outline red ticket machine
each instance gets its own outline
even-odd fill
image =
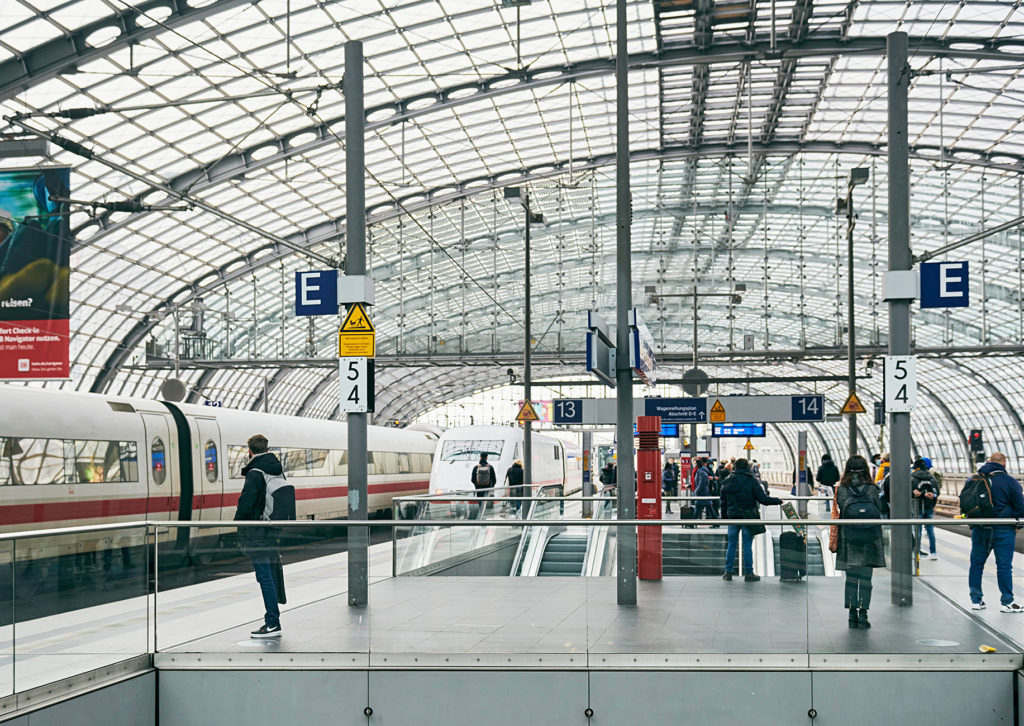
[[[692,468],[691,457],[688,452],[681,452],[679,457],[680,477],[680,487],[679,492],[682,497],[689,493],[692,489],[692,483],[691,476]]]
[[[640,416],[637,420],[638,443],[637,452],[637,519],[661,519],[661,453],[659,442],[661,431],[660,416]],[[640,579],[653,580],[662,578],[662,528],[658,526],[640,526],[638,534],[638,572]]]

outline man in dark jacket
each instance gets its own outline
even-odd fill
[[[254,638],[275,638],[281,636],[278,590],[273,569],[280,566],[275,532],[266,527],[239,527],[238,535],[242,550],[251,559],[257,580],[261,589],[265,608],[264,625],[250,634]],[[265,521],[267,506],[269,478],[282,476],[283,468],[277,456],[268,452],[268,439],[260,433],[247,440],[250,460],[242,470],[245,479],[233,520],[238,521]],[[294,488],[291,494],[291,512],[279,512],[275,519],[294,519]],[[271,494],[271,509],[276,505]]]
[[[1012,613],[1024,613],[1024,607],[1014,601],[1012,587],[1012,562],[1015,549],[1016,528],[1014,524],[994,526],[975,526],[971,528],[971,543],[969,585],[973,610],[985,609],[982,590],[982,574],[990,552],[995,553],[998,586],[1001,594],[1001,612]],[[979,471],[990,478],[992,504],[996,517],[1012,519],[1024,516],[1024,492],[1019,482],[1006,472],[1006,455],[994,451]]]
[[[510,468],[506,471],[506,482],[509,488],[509,496],[514,497],[526,497],[530,495],[524,491],[523,483],[524,479],[524,472],[521,461],[515,460]],[[516,499],[513,507],[517,515],[521,508],[524,510],[524,519],[529,510],[529,502],[524,502]]]
[[[840,479],[840,474],[837,466],[833,461],[829,453],[825,453],[822,458],[822,463],[817,472],[816,479],[820,487],[826,490],[822,493],[830,497],[834,496],[834,488],[836,484]]]
[[[476,488],[478,497],[482,497],[487,496],[487,491],[497,486],[496,474],[494,468],[488,462],[486,454],[481,454],[480,461],[471,471],[471,480]]]
[[[662,486],[663,494],[668,497],[678,496],[678,480],[677,475],[671,463],[666,461],[662,475]],[[671,502],[666,500],[665,513],[671,513]]]
[[[750,472],[748,461],[744,458],[737,458],[734,464],[733,472],[726,480],[721,490],[722,515],[723,519],[759,519],[759,511],[758,504],[773,505],[782,505],[782,500],[767,495],[763,488]],[[761,578],[753,572],[753,552],[752,548],[753,536],[746,525],[728,525],[728,536],[724,580],[732,580],[740,531],[743,530],[743,560],[744,580],[750,582],[757,581]]]
[[[933,519],[939,491],[938,485],[931,473],[927,462],[919,456],[914,462],[911,477],[912,493],[917,505],[917,515],[923,519]],[[917,525],[915,539],[920,555],[928,555],[930,559],[937,560],[936,543],[933,524],[924,525],[929,540],[930,553],[923,552],[921,535],[922,525]]]

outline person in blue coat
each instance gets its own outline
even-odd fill
[[[1001,613],[1024,613],[1024,607],[1014,601],[1012,577],[1012,562],[1015,549],[1016,525],[1012,523],[1007,525],[987,526],[972,526],[971,531],[971,546],[969,576],[969,591],[973,610],[986,609],[982,589],[982,574],[990,553],[995,552],[997,581],[1001,596]],[[989,477],[992,494],[992,503],[996,518],[1016,519],[1024,516],[1024,492],[1019,482],[1006,472],[1006,456],[1000,452],[993,452],[986,463],[978,471]]]

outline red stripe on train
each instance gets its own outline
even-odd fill
[[[52,522],[82,519],[96,519],[176,512],[178,508],[178,500],[170,497],[133,497],[120,499],[44,502],[0,506],[0,526]],[[236,506],[240,493],[196,495],[193,500],[193,511],[204,509]],[[369,494],[390,494],[425,490],[428,482],[424,481],[375,483],[369,485]],[[348,486],[296,489],[296,500],[306,500],[340,498],[348,497]]]

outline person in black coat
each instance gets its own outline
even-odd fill
[[[488,491],[497,486],[496,474],[494,468],[489,464],[486,454],[481,454],[479,462],[471,471],[471,480],[474,485],[478,497],[483,497],[488,495]]]
[[[760,519],[758,504],[771,505],[782,505],[782,500],[767,495],[761,485],[750,472],[747,460],[739,457],[735,462],[732,475],[726,480],[720,495],[723,519]],[[758,581],[760,577],[753,572],[753,534],[747,525],[729,525],[724,580],[732,580],[740,531],[743,530],[743,562],[744,580],[748,582]]]
[[[837,466],[832,459],[830,454],[825,453],[822,458],[822,463],[816,474],[816,480],[820,486],[825,490],[824,494],[831,497],[834,496],[834,487],[840,479],[840,473]]]
[[[506,482],[509,488],[509,496],[514,497],[526,497],[530,495],[524,491],[523,483],[524,479],[524,472],[521,460],[515,460],[511,467],[506,471]],[[527,511],[529,510],[528,503],[518,500],[514,502],[514,509],[517,514],[521,508]]]
[[[264,625],[250,635],[255,638],[272,638],[281,636],[279,600],[273,569],[278,562],[276,535],[266,527],[239,527],[239,541],[242,549],[252,562],[256,578],[260,586],[265,608]],[[278,476],[283,475],[283,468],[277,456],[268,452],[268,439],[257,433],[248,440],[250,460],[242,470],[245,479],[233,519],[235,521],[262,521],[267,488],[267,475]]]

